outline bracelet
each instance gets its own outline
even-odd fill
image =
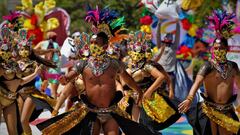
[[[51,114],[53,117],[56,116],[57,116],[58,112],[57,110],[53,110]]]
[[[188,99],[191,103],[193,100],[194,96],[190,95],[188,95],[186,99],[187,101]]]

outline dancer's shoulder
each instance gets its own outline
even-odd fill
[[[206,76],[207,75],[211,72],[213,68],[212,64],[208,61],[206,61],[201,67],[198,72],[198,75]]]

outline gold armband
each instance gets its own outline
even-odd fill
[[[187,101],[188,99],[191,103],[193,100],[194,96],[190,95],[188,95],[186,99]]]
[[[58,111],[57,110],[53,110],[51,114],[54,118],[56,116],[58,115]]]

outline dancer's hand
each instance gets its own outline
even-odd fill
[[[59,78],[59,82],[63,85],[66,85],[68,82],[68,78],[67,80],[66,76],[62,75],[64,76],[60,76]]]
[[[191,103],[192,102],[188,99],[185,100],[181,103],[178,105],[178,111],[181,113],[186,113],[190,107]]]
[[[48,80],[43,80],[40,88],[41,91],[45,92],[46,88],[47,90],[48,84]]]
[[[35,73],[40,74],[42,73],[43,65],[41,64],[42,65],[37,66],[39,65],[37,65],[36,64]]]
[[[152,93],[147,91],[147,92],[144,93],[143,98],[149,100],[152,98]]]

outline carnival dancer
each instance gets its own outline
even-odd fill
[[[129,43],[129,52],[130,60],[128,63],[128,67],[127,72],[131,75],[141,88],[144,93],[143,98],[142,106],[143,106],[140,110],[140,118],[139,122],[142,123],[150,129],[156,134],[162,134],[158,131],[169,126],[179,119],[181,115],[178,113],[176,108],[170,100],[174,97],[172,83],[168,75],[161,65],[151,61],[153,55],[151,49],[149,45],[149,41],[151,41],[151,35],[146,33],[139,31],[135,33],[134,41]],[[162,90],[160,87],[165,80],[169,91],[167,96],[163,88]]]
[[[18,102],[23,101],[22,105],[20,109],[21,113],[21,122],[23,127],[24,133],[25,135],[31,134],[31,129],[29,125],[29,121],[31,121],[35,119],[42,112],[41,110],[37,111],[36,106],[44,108],[46,108],[51,111],[53,110],[53,106],[55,105],[55,101],[51,98],[37,90],[35,86],[35,79],[33,79],[33,80],[26,84],[22,86],[19,86],[17,90],[19,99]],[[32,45],[31,40],[32,39],[27,39],[27,32],[25,29],[21,29],[18,33],[18,38],[14,38],[17,40],[16,50],[17,54],[18,57],[14,59],[16,59],[18,67],[18,71],[16,75],[19,77],[23,77],[28,75],[32,73],[34,71],[38,64],[44,64],[48,63],[49,67],[51,64],[51,67],[55,67],[55,65],[49,61],[39,58],[38,60],[32,57],[40,57],[38,56],[34,56],[31,45]]]
[[[2,110],[3,108],[3,114],[7,125],[8,133],[11,135],[15,135],[20,134],[22,133],[21,124],[19,124],[20,120],[19,113],[17,105],[17,94],[19,87],[20,87],[26,84],[34,79],[38,73],[41,67],[37,66],[36,66],[34,70],[29,74],[25,76],[19,76],[19,67],[18,63],[14,59],[12,53],[14,50],[15,42],[10,29],[9,28],[5,26],[5,27],[1,28],[1,35],[2,39],[0,44],[1,48],[0,52],[1,54],[0,79],[1,83],[0,84],[0,104]]]
[[[70,49],[71,53],[69,54],[73,54],[68,56],[71,61],[71,62],[65,64],[67,64],[70,71],[74,66],[75,62],[76,62],[80,59],[86,60],[89,57],[90,53],[89,46],[88,46],[90,43],[90,35],[84,32],[81,34],[80,32],[72,34],[73,39],[71,39],[67,38],[64,43],[65,43],[64,46],[65,49]],[[68,99],[65,111],[68,111],[71,107],[73,103],[71,100],[76,97],[78,98],[79,95],[85,90],[85,86],[82,79],[82,75],[81,74],[73,80],[66,84],[63,90],[62,90],[52,113],[52,116],[56,116],[57,115],[60,108],[66,99]]]
[[[80,74],[82,74],[85,86],[86,94],[81,96],[82,101],[80,107],[74,110],[64,114],[55,117],[37,126],[42,130],[43,134],[82,134],[86,135],[91,134],[99,134],[102,127],[104,134],[119,135],[119,127],[125,134],[130,135],[151,135],[152,133],[146,128],[142,125],[137,123],[130,120],[127,114],[117,107],[117,102],[121,99],[122,95],[121,92],[116,92],[116,85],[115,80],[117,75],[120,75],[131,88],[138,91],[141,99],[142,93],[132,78],[128,74],[125,70],[123,65],[120,61],[111,58],[107,55],[106,50],[108,46],[108,38],[112,36],[111,32],[115,33],[117,29],[122,27],[111,27],[110,31],[110,23],[113,24],[114,20],[112,19],[117,19],[116,12],[112,11],[108,8],[101,9],[97,8],[98,9],[89,11],[86,20],[93,23],[94,32],[96,33],[96,39],[94,43],[90,45],[90,49],[91,55],[87,60],[81,60],[76,64],[75,71],[71,71],[68,75],[61,77],[60,80],[63,84],[65,84],[73,79]],[[52,123],[57,120],[58,122]]]
[[[240,88],[240,72],[238,67],[236,63],[231,61],[227,60],[226,56],[228,49],[228,43],[227,39],[232,36],[231,30],[234,23],[230,20],[234,18],[234,14],[229,14],[221,10],[217,10],[213,12],[213,16],[209,17],[210,22],[214,25],[215,32],[216,34],[216,38],[213,43],[212,47],[210,51],[211,57],[200,69],[193,85],[190,91],[188,96],[179,106],[179,112],[186,112],[191,104],[192,100],[196,93],[199,86],[203,83],[206,91],[202,95],[204,100],[199,107],[199,113],[196,119],[198,119],[200,127],[199,128],[199,132],[203,135],[224,135],[239,134],[240,124],[238,118],[235,113],[232,102],[235,100],[236,96],[233,95],[233,86],[234,80],[237,84],[238,88]]]

